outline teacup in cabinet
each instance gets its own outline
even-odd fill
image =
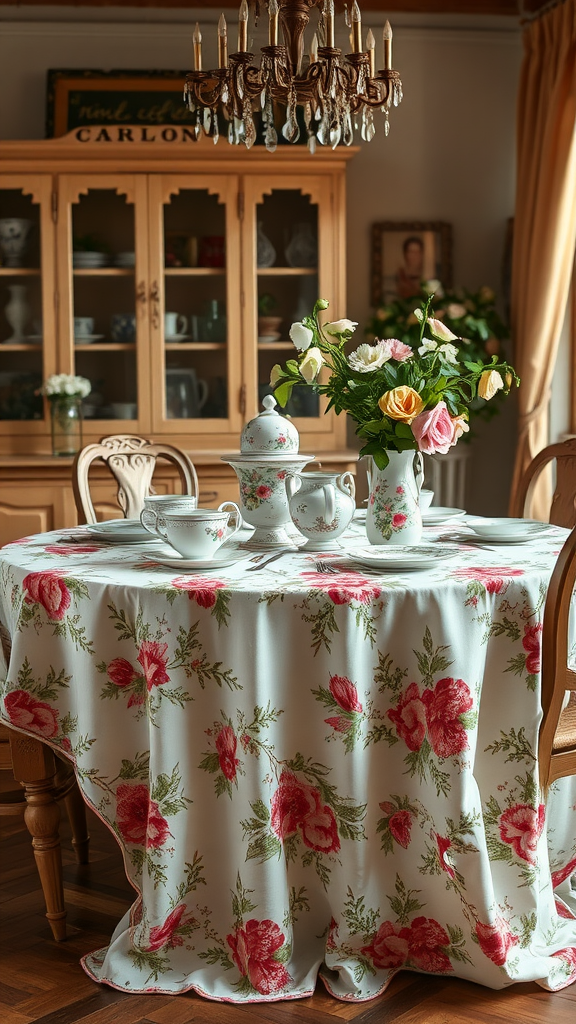
[[[328,550],[340,547],[338,539],[351,522],[355,509],[355,481],[351,473],[347,472],[340,475],[332,471],[305,471],[298,475],[287,474],[286,485],[290,515],[295,526],[307,539],[305,550]]]

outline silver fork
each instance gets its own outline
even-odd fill
[[[292,551],[292,548],[286,548],[273,552],[272,554],[266,553],[252,557],[249,561],[258,563],[250,566],[245,570],[248,572],[256,571],[264,568],[270,563],[283,555]]]

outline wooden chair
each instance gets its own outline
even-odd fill
[[[538,753],[539,774],[541,786],[545,792],[555,779],[576,773],[576,672],[568,666],[570,606],[576,578],[576,529],[573,529],[562,548],[551,578],[544,610],[542,640],[542,696],[543,718],[540,729]]]
[[[87,828],[85,804],[79,789],[73,768],[69,761],[55,755],[49,747],[38,739],[20,733],[0,724],[0,817],[23,814],[26,825],[32,837],[32,845],[46,906],[46,915],[56,941],[63,941],[66,937],[66,912],[64,902],[61,850],[59,834],[60,813],[58,803],[63,800],[71,824],[73,845],[78,863],[87,863],[89,839]],[[10,640],[3,626],[0,630],[1,646],[7,665],[10,657]]]
[[[572,529],[576,526],[576,438],[571,438],[565,441],[550,445],[538,453],[527,468],[522,478],[512,506],[511,516],[523,517],[530,500],[537,478],[546,465],[556,459],[556,484],[551,507],[549,520],[552,524]]]
[[[101,460],[107,465],[118,484],[117,501],[126,519],[138,518],[144,506],[144,498],[151,492],[151,482],[157,458],[164,457],[176,465],[179,471],[184,494],[198,496],[197,474],[193,464],[186,454],[169,444],[152,442],[140,437],[128,435],[111,435],[103,438],[99,443],[86,446],[76,456],[73,468],[73,489],[80,523],[95,524],[97,518],[90,494],[89,479],[89,467],[97,460]]]

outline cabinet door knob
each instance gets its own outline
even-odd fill
[[[136,293],[136,299],[140,304],[145,305],[147,301],[146,286],[145,282],[141,281],[138,285]]]
[[[160,320],[159,313],[160,298],[159,289],[157,281],[153,281],[150,292],[150,298],[152,306],[151,311],[151,317],[152,325],[155,329],[159,327]]]

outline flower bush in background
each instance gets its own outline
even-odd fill
[[[445,453],[469,430],[469,409],[473,402],[489,402],[499,391],[507,395],[513,383],[519,383],[513,367],[495,355],[480,359],[468,358],[467,347],[431,309],[433,296],[429,294],[423,306],[412,308],[419,335],[411,345],[400,338],[385,337],[370,344],[362,344],[348,354],[344,349],[358,326],[355,322],[345,319],[321,325],[318,317],[328,306],[327,300],[317,299],[312,315],[292,325],[290,335],[299,356],[272,368],[270,384],[280,405],[285,406],[295,386],[307,386],[328,398],[327,411],[333,408],[336,414],[347,413],[356,424],[356,433],[364,442],[359,455],[371,455],[380,469],[387,467],[389,451],[417,450],[428,454]]]
[[[55,399],[63,397],[87,397],[91,390],[91,384],[89,380],[84,377],[66,374],[54,374],[47,378],[40,389],[40,393],[44,395],[49,399]]]

